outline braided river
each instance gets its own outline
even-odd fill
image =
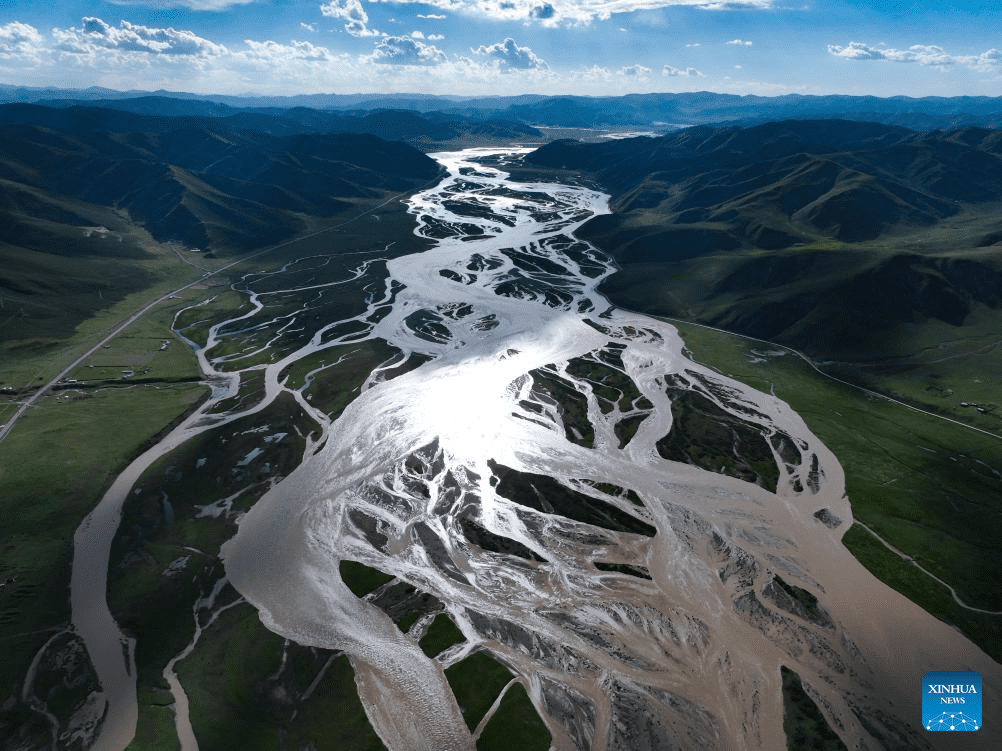
[[[1001,668],[968,640],[877,580],[857,562],[839,540],[853,520],[840,463],[787,404],[693,361],[672,325],[610,306],[596,288],[615,268],[607,257],[572,234],[588,218],[608,211],[606,196],[584,186],[514,181],[502,170],[520,151],[471,150],[433,155],[449,172],[439,184],[409,199],[419,235],[437,240],[429,251],[387,260],[388,279],[350,334],[340,333],[346,321],[328,321],[301,346],[264,367],[265,404],[288,392],[321,427],[296,470],[272,486],[244,516],[222,553],[227,578],[273,632],[299,643],[349,654],[363,705],[375,731],[392,751],[472,749],[475,744],[443,670],[478,649],[503,662],[523,685],[558,749],[785,749],[781,665],[796,671],[833,729],[853,749],[949,747],[949,735],[921,729],[921,677],[928,670],[977,670],[984,678],[986,708],[998,703]],[[77,533],[73,583],[74,627],[85,642],[103,688],[108,710],[94,748],[121,749],[131,741],[137,712],[131,650],[103,602],[108,553],[123,500],[144,468],[184,441],[239,415],[211,412],[234,389],[210,354],[214,335],[225,323],[214,326],[199,361],[217,389],[212,399],[130,467]],[[377,368],[341,415],[333,421],[280,376],[293,363],[344,342],[381,339],[424,364],[387,380]],[[395,576],[440,600],[466,640],[432,659],[378,607],[352,594],[338,574],[341,560],[355,561]],[[718,467],[682,459],[670,436],[684,402],[728,425],[734,461]],[[174,686],[180,737],[186,750],[196,747],[180,685]],[[809,609],[788,594],[789,586],[811,594],[818,602]],[[966,735],[964,748],[989,748],[990,735]],[[254,296],[246,320],[262,311]]]

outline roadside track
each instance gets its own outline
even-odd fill
[[[145,314],[161,303],[192,287],[220,274],[237,265],[253,260],[276,250],[310,238],[340,229],[390,203],[417,191],[409,191],[404,193],[397,194],[341,223],[270,246],[241,257],[213,271],[209,271],[188,283],[165,293],[146,304],[127,318],[115,325],[108,333],[89,349],[75,359],[47,383],[40,387],[29,397],[21,403],[11,418],[0,427],[0,443],[4,440],[24,414],[39,401],[57,384],[81,365],[107,343]]]
[[[969,611],[995,616],[1002,616],[1002,611],[992,611],[978,608],[968,605],[960,599],[954,588],[918,563],[915,559],[890,544],[871,528],[863,522],[854,519],[854,523],[864,529],[888,549],[906,561],[910,563],[947,589],[951,594],[957,605]]]
[[[663,320],[695,326],[783,349],[797,356],[816,372],[828,379],[857,390],[873,397],[885,400],[925,415],[947,421],[969,430],[975,431],[1002,441],[1002,435],[976,427],[956,419],[920,408],[903,401],[831,375],[825,372],[805,354],[787,345],[781,344],[687,320],[663,316],[653,316]],[[637,311],[629,311],[644,315],[650,315]]]

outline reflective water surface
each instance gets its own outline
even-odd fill
[[[261,323],[260,350],[281,353],[262,369],[267,403],[288,393],[317,424],[300,467],[272,487],[240,521],[238,534],[223,549],[228,580],[257,608],[266,627],[301,644],[343,650],[350,656],[363,702],[375,730],[391,749],[470,749],[475,745],[442,669],[482,649],[512,669],[546,723],[556,749],[784,748],[780,665],[794,669],[849,748],[924,747],[938,740],[918,727],[921,675],[929,669],[978,669],[989,692],[1000,684],[999,667],[967,640],[870,576],[839,542],[852,520],[840,463],[783,401],[726,378],[688,358],[675,328],[663,322],[610,307],[595,287],[614,270],[605,256],[572,236],[577,225],[607,208],[605,195],[580,186],[512,182],[498,164],[518,152],[469,151],[435,155],[450,175],[410,201],[421,235],[438,240],[430,251],[388,260],[385,289],[371,291],[364,314],[324,324],[295,347],[278,348],[283,333],[297,330],[297,315]],[[440,599],[467,640],[432,659],[374,603],[353,596],[337,573],[342,560],[360,561]],[[382,339],[402,352],[373,373],[336,421],[310,403],[305,385],[291,384],[288,366],[344,343]],[[200,362],[219,384],[217,396],[152,452],[150,461],[186,438],[248,412],[210,412],[236,386],[225,357],[208,357],[222,324],[213,327]],[[118,644],[115,634],[82,628],[83,617],[75,607],[74,620],[93,656]],[[110,749],[115,719],[135,710],[110,698],[104,741]],[[121,647],[101,674],[128,688]],[[242,319],[250,326],[265,313],[257,292]],[[408,358],[420,356],[421,366],[390,379],[386,373]],[[791,586],[817,598],[810,608],[789,594]],[[81,566],[100,559],[81,545],[76,554]],[[266,293],[302,295],[313,288],[303,285]]]

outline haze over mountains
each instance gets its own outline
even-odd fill
[[[408,110],[423,113],[437,113],[438,117],[498,120],[534,125],[588,128],[615,127],[653,127],[662,129],[700,124],[729,122],[742,124],[781,119],[847,119],[895,124],[918,130],[946,129],[967,125],[994,127],[1002,126],[1002,97],[892,97],[792,94],[775,97],[698,92],[635,94],[620,96],[556,96],[534,95],[482,97],[439,96],[420,94],[322,94],[275,97],[200,95],[181,92],[119,92],[98,87],[82,89],[34,88],[0,85],[0,102],[41,103],[54,106],[81,104],[145,111],[143,101],[161,100],[162,114],[209,114],[223,116],[245,110],[276,114],[296,108],[361,113],[379,109]],[[162,103],[169,98],[174,104]]]

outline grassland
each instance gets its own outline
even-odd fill
[[[676,317],[791,345],[811,354],[828,372],[926,408],[996,432],[1002,432],[1002,409],[995,383],[985,375],[1002,370],[1002,332],[996,291],[1002,265],[997,247],[971,248],[962,244],[969,239],[955,227],[939,228],[894,239],[848,244],[829,241],[778,250],[754,249],[713,253],[693,258],[628,264],[602,284],[602,289],[617,305],[657,315]]]
[[[8,582],[0,591],[0,640],[6,653],[0,669],[0,696],[17,696],[31,658],[55,629],[65,628],[69,620],[69,584],[73,532],[115,476],[144,445],[203,398],[207,390],[193,383],[165,385],[139,385],[103,388],[92,392],[61,392],[47,397],[25,416],[17,429],[0,446],[0,517],[4,520],[0,538],[0,581]]]
[[[353,671],[347,658],[328,651],[298,646],[264,629],[253,607],[243,602],[223,612],[215,622],[204,631],[190,656],[178,664],[178,674],[187,690],[193,729],[202,749],[273,749],[279,747],[343,750],[374,751],[385,748],[370,726],[359,699]],[[135,749],[171,748],[167,746],[140,746],[136,740]]]
[[[694,359],[768,393],[771,388],[803,417],[811,429],[833,450],[845,469],[847,489],[855,518],[871,527],[878,535],[954,587],[967,605],[988,610],[1002,610],[1002,593],[996,585],[1002,572],[1002,518],[997,500],[1002,497],[1002,441],[824,378],[789,350],[699,326],[674,321]],[[958,605],[945,588],[884,547],[860,527],[852,527],[842,541],[871,572],[939,618],[958,627],[996,659],[1002,658],[1002,617],[973,612]]]
[[[471,731],[475,729],[486,714],[501,691],[513,678],[512,674],[506,667],[484,652],[476,652],[446,669],[445,673],[467,724]]]
[[[417,251],[428,244],[412,235],[413,220],[398,199],[363,199],[337,218],[308,219],[305,236],[246,260],[218,277],[203,275],[238,260],[183,253],[180,248],[148,242],[149,257],[128,260],[144,268],[143,289],[99,303],[83,323],[68,315],[45,330],[45,337],[0,340],[0,385],[13,387],[13,394],[0,394],[0,422],[12,416],[18,399],[46,383],[144,305],[196,281],[142,316],[92,355],[32,408],[0,445],[0,643],[6,652],[0,667],[0,705],[12,698],[0,714],[0,732],[27,727],[40,718],[19,701],[23,679],[33,656],[49,638],[69,624],[68,592],[73,532],[120,470],[158,435],[207,395],[193,353],[169,331],[176,312],[186,306],[213,300],[186,314],[193,339],[203,338],[210,322],[232,316],[247,300],[228,288],[237,273],[271,271],[300,256],[351,254],[346,266],[376,254],[387,256]],[[139,650],[141,720],[136,743],[143,748],[175,748],[172,709],[160,673],[166,661],[185,645],[193,632],[192,603],[219,574],[213,554],[234,528],[225,518],[196,517],[195,504],[216,501],[230,486],[259,484],[236,499],[235,508],[251,503],[264,488],[261,462],[250,470],[254,477],[233,476],[225,466],[205,484],[185,466],[186,478],[170,461],[196,463],[204,446],[190,445],[152,470],[161,477],[139,483],[147,491],[135,496],[126,533],[146,528],[148,546],[130,545],[128,533],[117,542],[109,595],[111,607],[132,634],[144,634]],[[276,441],[272,457],[264,457],[273,472],[285,472],[298,452],[295,439]],[[358,368],[347,367],[350,390],[367,377],[371,363],[367,360]],[[160,484],[171,493],[172,524],[163,524]],[[220,461],[251,448],[233,440],[227,452],[205,452]],[[257,385],[250,378],[242,397],[252,401]],[[182,576],[163,575],[173,563],[181,569]],[[279,425],[281,414],[263,416]],[[127,557],[133,565],[117,567]],[[303,424],[304,435],[314,426]]]
[[[550,747],[551,735],[534,708],[522,684],[516,683],[505,692],[497,709],[483,729],[476,743],[477,751],[505,751],[511,749],[522,751],[545,751]]]
[[[787,736],[787,751],[846,751],[846,746],[828,724],[824,717],[804,689],[797,673],[785,667],[781,667],[784,704],[784,731]]]
[[[427,631],[420,641],[420,646],[427,656],[434,657],[452,646],[465,640],[464,636],[448,615],[443,613],[435,616]]]

